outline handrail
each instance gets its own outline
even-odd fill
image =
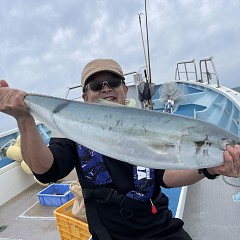
[[[180,73],[185,73],[188,81],[189,79],[188,73],[195,73],[196,78],[196,82],[198,78],[197,73],[197,71],[195,61],[195,59],[191,59],[193,60],[185,60],[177,63],[176,72],[175,70],[175,80],[177,79],[176,76],[177,78],[176,74],[177,76],[178,74],[178,80],[180,80]],[[190,63],[194,64],[194,67],[195,71],[193,72],[189,72],[187,69],[187,64],[191,64]],[[180,72],[179,69],[179,65],[180,65],[183,64],[184,66],[185,71],[184,72]]]
[[[201,75],[201,79],[203,82],[203,73],[205,73],[207,77],[207,81],[209,85],[210,83],[211,75],[215,75],[217,82],[217,87],[220,87],[219,79],[215,66],[213,61],[213,57],[207,57],[209,58],[204,58],[200,59],[199,64],[200,71]],[[212,73],[208,71],[208,67],[207,62],[211,62],[214,73]],[[204,63],[206,72],[203,72],[202,69],[202,63]]]
[[[66,98],[67,100],[68,95],[71,89],[72,90],[73,89],[82,87],[82,85],[74,85],[76,86],[68,87],[68,89],[66,95],[65,99]]]
[[[215,75],[217,82],[217,87],[220,87],[219,78],[213,61],[213,57],[207,57],[199,59],[199,63],[200,79],[198,79],[197,68],[196,66],[195,59],[182,61],[177,63],[177,66],[175,72],[175,80],[180,80],[180,74],[183,73],[186,75],[186,79],[188,82],[189,78],[189,73],[194,73],[195,75],[196,81],[198,81],[203,82],[204,80],[203,75],[206,74],[207,79],[207,83],[210,84],[210,81],[212,77],[212,75]],[[189,71],[188,72],[187,65],[192,64],[194,65],[194,70],[193,72]],[[208,63],[210,62],[212,66],[213,72],[210,72],[208,67]],[[180,73],[179,67],[180,65],[184,65],[184,71],[181,71]]]

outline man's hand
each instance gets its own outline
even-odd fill
[[[8,83],[4,80],[0,80],[0,87],[9,87]]]
[[[7,114],[12,116],[16,119],[25,118],[29,116],[30,116],[29,112],[23,100],[27,94],[26,92],[20,90],[14,89],[9,88],[7,82],[4,80],[0,80],[0,111]]]
[[[233,147],[229,145],[227,145],[226,149],[223,154],[224,160],[224,165],[216,167],[209,168],[207,169],[210,174],[217,174],[226,176],[231,177],[240,177],[240,145],[236,145]]]

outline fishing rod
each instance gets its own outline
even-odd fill
[[[144,54],[145,61],[146,67],[146,71],[144,71],[146,80],[146,84],[145,82],[144,85],[145,86],[139,86],[139,91],[142,96],[141,97],[141,101],[145,101],[144,108],[149,108],[147,109],[153,110],[152,95],[151,86],[152,88],[151,79],[151,74],[150,57],[150,53],[148,31],[147,12],[146,0],[145,1],[145,14],[146,30],[147,48],[147,54],[146,55],[146,50],[144,40],[142,28],[141,15],[143,13],[138,13],[139,19],[140,28],[141,32],[142,42]],[[148,58],[147,60],[147,55],[148,53]],[[140,89],[142,87],[141,91]]]
[[[145,63],[146,67],[147,74],[149,77],[148,69],[148,65],[146,53],[144,40],[142,26],[141,19],[141,15],[144,13],[138,13],[139,18],[139,22],[141,33],[142,42],[144,54]]]
[[[150,85],[151,83],[151,72],[150,57],[150,52],[149,41],[148,26],[147,10],[147,5],[146,0],[145,1],[145,14],[146,30],[147,44],[147,48],[148,52],[147,50],[148,56],[148,69],[149,77],[148,75]]]

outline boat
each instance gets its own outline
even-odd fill
[[[198,59],[198,66],[195,59],[178,62],[176,67],[175,80],[156,86],[156,90],[152,97],[154,111],[166,111],[167,96],[171,97],[174,103],[172,110],[172,114],[178,114],[198,119],[209,122],[234,134],[240,137],[240,93],[232,89],[221,86],[219,78],[213,61],[213,57],[207,57]],[[240,178],[221,177],[213,181],[204,179],[196,184],[186,187],[182,187],[179,195],[177,211],[175,216],[181,218],[185,223],[184,227],[193,239],[199,240],[208,239],[239,239],[240,232],[239,223],[240,210],[239,206],[240,202]],[[166,192],[171,194],[172,188]]]
[[[154,111],[166,111],[166,105],[169,95],[173,101],[171,113],[199,119],[212,123],[240,137],[240,129],[239,125],[240,117],[240,93],[232,89],[221,86],[216,69],[213,62],[213,57],[209,57],[199,59],[199,66],[196,65],[196,60],[181,61],[177,63],[175,75],[175,80],[155,85],[151,85],[150,90],[152,97],[152,103]],[[0,239],[42,239],[44,234],[44,238],[49,239],[59,239],[59,234],[56,221],[53,214],[55,208],[47,206],[40,206],[37,197],[37,193],[45,187],[36,182],[31,175],[26,174],[22,169],[20,163],[7,158],[5,155],[7,149],[19,135],[18,128],[13,130],[0,134],[0,183],[2,187],[0,198]],[[170,189],[163,189],[163,192],[168,195],[170,202],[170,207],[174,216],[182,219],[185,223],[184,228],[190,234],[192,238],[197,240],[212,239],[224,239],[235,240],[239,238],[240,232],[238,217],[240,213],[238,194],[240,190],[240,179],[229,178],[225,177],[220,177],[213,181],[205,179],[196,184],[180,188]],[[129,92],[128,97],[135,99],[138,107],[143,108],[145,103],[139,96],[141,85],[145,83],[144,79],[138,71],[133,74],[134,84],[129,84]],[[51,131],[41,123],[36,122],[37,127],[47,145],[51,135]],[[71,182],[77,178],[75,173],[71,173],[63,182]],[[67,98],[70,89],[71,90],[81,86],[68,87]]]

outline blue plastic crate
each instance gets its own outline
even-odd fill
[[[41,205],[54,206],[61,206],[61,205],[66,203],[72,199],[73,197],[74,199],[74,194],[70,192],[69,188],[70,186],[70,184],[52,184],[50,185],[41,191],[37,194],[39,201]]]

